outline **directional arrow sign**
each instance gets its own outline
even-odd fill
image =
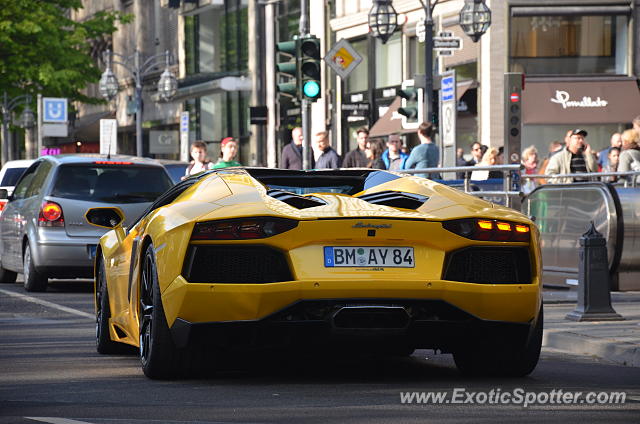
[[[43,107],[43,122],[54,123],[67,123],[67,98],[50,98],[42,97]]]
[[[433,37],[434,47],[435,50],[458,50],[462,49],[462,39],[458,37]]]

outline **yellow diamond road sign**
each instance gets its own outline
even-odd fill
[[[330,67],[343,79],[347,77],[358,64],[362,61],[362,57],[351,45],[347,40],[341,38],[325,56],[323,59],[327,64]]]

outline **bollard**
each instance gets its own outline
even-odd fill
[[[616,313],[611,304],[610,283],[606,244],[604,237],[596,229],[592,220],[590,229],[580,237],[579,264],[579,281],[577,305],[574,311],[566,315],[566,319],[576,321],[606,321],[625,320],[622,316]]]

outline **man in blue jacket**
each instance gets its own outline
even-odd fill
[[[403,169],[407,160],[409,156],[401,151],[402,143],[401,139],[399,134],[392,134],[388,136],[387,146],[387,150],[383,151],[382,158],[387,170],[395,171],[399,171]]]

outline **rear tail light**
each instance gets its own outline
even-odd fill
[[[191,238],[193,240],[232,240],[255,239],[266,238],[289,231],[298,225],[298,221],[286,219],[267,217],[259,217],[257,218],[246,218],[215,221],[200,222],[195,225]]]
[[[64,227],[64,217],[62,209],[60,205],[54,202],[46,201],[42,204],[38,219],[38,225],[45,227]]]
[[[463,237],[474,240],[485,241],[527,242],[530,240],[530,229],[529,225],[516,223],[500,220],[476,219],[462,219],[458,220],[447,221],[442,224],[445,229]]]
[[[4,199],[0,199],[0,214],[3,211],[8,201],[9,200]]]

